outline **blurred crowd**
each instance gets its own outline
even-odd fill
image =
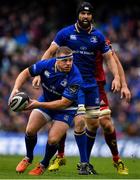
[[[15,113],[10,111],[8,107],[8,99],[16,78],[20,71],[40,59],[43,54],[48,47],[58,29],[75,22],[76,13],[72,13],[74,11],[79,1],[71,1],[74,5],[70,8],[69,4],[62,4],[55,0],[55,5],[48,0],[48,4],[43,1],[28,3],[28,7],[25,2],[19,2],[11,5],[2,3],[0,7],[0,131],[6,131],[23,132],[25,129],[28,118],[27,118],[30,112],[24,113]],[[140,136],[140,14],[139,16],[140,7],[134,6],[123,7],[123,9],[108,9],[109,7],[103,5],[98,7],[98,12],[95,8],[95,26],[99,28],[111,41],[114,48],[118,53],[120,59],[125,71],[127,82],[132,94],[132,99],[129,104],[120,99],[120,94],[113,94],[110,89],[112,76],[106,68],[107,80],[106,89],[108,93],[108,96],[112,113],[113,120],[116,126],[117,132],[120,137],[125,135],[136,136]],[[24,87],[23,91],[27,92],[31,98],[37,98],[41,90],[34,90],[31,85],[31,80]],[[69,15],[71,9],[72,14]]]

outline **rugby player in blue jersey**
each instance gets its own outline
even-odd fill
[[[80,88],[81,84],[83,83],[81,75],[77,67],[73,63],[73,57],[72,50],[67,47],[63,46],[58,48],[56,54],[56,58],[52,58],[47,60],[46,59],[35,64],[24,70],[19,74],[17,78],[9,100],[10,101],[15,94],[20,91],[27,79],[35,76],[40,75],[43,92],[38,101],[30,99],[30,103],[25,110],[29,110],[33,109],[30,115],[26,130],[25,141],[27,151],[26,156],[16,167],[16,171],[20,173],[25,171],[28,166],[32,163],[33,157],[33,151],[35,146],[37,142],[37,133],[43,125],[44,126],[48,121],[54,121],[50,130],[49,131],[48,139],[46,147],[46,155],[36,168],[29,172],[30,175],[41,175],[49,165],[49,161],[56,152],[58,143],[65,133],[71,124],[77,111],[77,100],[81,97],[79,96]]]
[[[114,92],[120,90],[120,78],[118,72],[117,65],[114,60],[111,52],[109,46],[105,43],[105,39],[101,32],[94,27],[92,23],[93,15],[93,8],[90,3],[85,2],[80,5],[78,12],[78,19],[76,23],[70,26],[64,28],[58,32],[54,40],[51,45],[48,49],[43,56],[43,59],[48,58],[54,56],[55,53],[59,46],[65,45],[69,47],[73,50],[74,54],[74,63],[76,64],[80,71],[84,81],[82,88],[85,94],[86,118],[86,131],[85,128],[85,124],[84,119],[80,116],[75,116],[75,138],[79,149],[80,155],[80,165],[79,174],[97,174],[93,167],[89,162],[89,158],[96,134],[97,128],[99,127],[99,123],[98,119],[100,114],[99,107],[100,109],[99,95],[97,83],[95,77],[95,61],[97,52],[100,51],[109,64],[110,69],[113,74],[114,78],[112,82],[112,89]],[[39,81],[34,80],[33,85],[39,84]]]

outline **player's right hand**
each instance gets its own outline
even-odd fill
[[[40,76],[37,76],[33,79],[32,84],[33,88],[38,89],[39,89],[40,83],[41,83],[41,79]]]
[[[113,92],[117,92],[120,91],[121,86],[120,82],[120,78],[114,78],[113,82],[112,80],[112,85],[111,89]]]
[[[121,88],[121,99],[123,99],[123,97],[126,101],[127,102],[129,103],[131,99],[131,93],[128,87],[126,86],[125,86]]]
[[[19,91],[18,89],[13,89],[8,100],[8,104],[9,106],[12,99]]]

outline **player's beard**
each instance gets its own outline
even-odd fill
[[[92,21],[86,20],[87,21],[83,20],[79,20],[78,18],[78,23],[81,28],[84,29],[88,29],[91,25]]]

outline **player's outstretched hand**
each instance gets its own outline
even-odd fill
[[[123,97],[126,101],[127,102],[129,103],[131,99],[131,93],[128,87],[126,86],[124,87],[122,87],[121,90],[121,99],[123,99]]]
[[[40,76],[36,76],[36,78],[35,76],[32,82],[32,84],[33,88],[38,89],[39,89],[40,83],[41,83],[41,79]]]

